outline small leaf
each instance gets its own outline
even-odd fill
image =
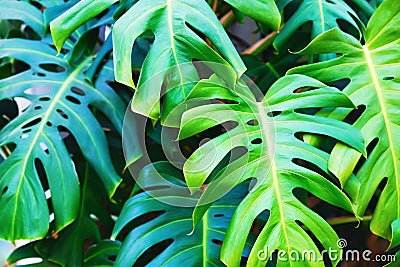
[[[54,42],[59,53],[60,51],[66,41],[72,33],[82,25],[108,8],[118,0],[98,0],[94,1],[90,0],[81,0],[70,9],[54,20],[50,24],[51,31]]]

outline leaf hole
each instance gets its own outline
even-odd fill
[[[357,38],[358,40],[360,36],[360,34],[357,28],[352,24],[345,20],[341,19],[336,19],[336,21],[340,29],[340,30]],[[348,12],[348,13],[352,18],[355,23],[357,20],[353,14],[352,14]]]
[[[35,158],[34,163],[37,175],[38,175],[43,188],[43,191],[47,191],[48,188],[49,190],[48,179],[44,166],[42,162],[39,158]],[[48,201],[49,208],[51,209],[52,206],[51,201]]]
[[[258,180],[257,179],[253,177],[253,179],[252,177],[249,184],[249,188],[248,191],[250,192],[254,189],[256,185]]]
[[[52,72],[64,72],[65,70],[65,68],[59,65],[52,63],[41,63],[43,64],[39,64],[39,68],[40,67],[45,70]]]
[[[295,89],[293,92],[295,94],[303,93],[309,91],[320,89],[321,88],[317,87],[305,86],[307,87],[303,87]]]
[[[71,90],[72,92],[76,94],[81,96],[85,96],[87,94],[81,89],[76,87],[72,87]]]
[[[43,151],[47,154],[49,155],[49,151],[47,146],[44,142],[40,142],[40,146]]]
[[[217,218],[220,217],[224,217],[224,214],[215,214],[212,216]]]
[[[39,110],[43,107],[40,106],[36,106],[35,105],[34,110]]]
[[[396,78],[392,76],[390,77],[385,77],[382,79],[386,81],[389,80],[393,80]]]
[[[5,195],[9,188],[8,186],[5,186],[2,191],[1,196],[2,197]]]
[[[40,123],[42,119],[41,118],[37,118],[33,120],[23,126],[22,125],[22,129],[25,129],[36,125]]]
[[[68,119],[69,118],[68,115],[61,110],[59,109],[55,110],[57,111],[57,113],[61,115],[64,119]]]
[[[29,65],[22,61],[16,60],[18,59],[7,57],[5,57],[0,59],[1,67],[0,75],[0,79],[6,78],[10,76],[10,72],[12,76],[13,75],[24,72],[25,71],[30,69]]]
[[[377,145],[379,141],[379,139],[378,137],[374,139],[367,145],[366,151],[367,149],[367,156],[369,157],[372,153]],[[354,173],[357,174],[361,167],[365,162],[366,161],[365,157],[361,157],[357,164],[356,165],[355,170],[354,168]]]
[[[210,240],[215,244],[219,246],[223,246],[222,245],[223,242],[221,240],[215,239]]]
[[[260,234],[260,233],[265,226],[268,220],[270,215],[270,211],[268,210],[263,210],[255,219],[252,224],[251,228],[251,232],[257,235]]]
[[[68,95],[67,97],[66,95],[66,99],[71,102],[75,104],[79,104],[78,105],[82,103],[76,98],[72,96]]]
[[[38,101],[44,101],[42,102],[50,101],[50,97],[42,97],[38,99],[40,100]]]
[[[25,90],[24,93],[28,95],[38,95],[47,94],[51,92],[53,90],[49,87],[43,86],[36,86],[38,87],[33,87]]]
[[[361,116],[365,111],[366,110],[366,106],[365,105],[361,105],[359,106],[348,114],[344,120],[344,122],[348,123],[353,125]]]
[[[18,109],[18,105],[15,100],[11,99],[5,99],[0,101],[0,129],[2,128],[9,122],[13,119],[17,117],[19,112]]]
[[[9,143],[1,147],[8,153],[9,154],[10,154],[15,150],[16,146],[16,144],[14,143]]]
[[[253,119],[254,120],[250,120],[246,123],[248,124],[246,125],[255,126],[259,125],[259,122],[257,120]]]
[[[22,97],[14,97],[15,102],[16,101],[18,108],[21,114],[22,113],[25,111],[31,106],[32,102],[32,101],[26,98]]]
[[[52,123],[49,121],[45,124],[50,127],[52,126]]]
[[[257,138],[253,140],[250,142],[253,144],[261,144],[263,142],[261,138]]]
[[[293,158],[292,161],[295,164],[301,167],[305,168],[314,172],[318,174],[328,180],[332,182],[334,182],[333,178],[318,166],[313,163],[310,162],[302,159],[297,158]],[[336,180],[335,182],[337,182]]]
[[[37,72],[33,72],[32,75],[35,76],[44,77],[47,76],[43,73]]]
[[[387,186],[388,182],[388,177],[384,177],[380,182],[376,188],[374,196],[373,196],[368,205],[366,210],[370,211],[374,211],[379,201],[382,201],[382,198],[380,198],[382,191],[384,191]],[[380,177],[375,177],[378,178],[382,178]],[[389,210],[388,212],[390,212]]]
[[[304,133],[298,132],[297,131],[294,135],[296,139],[300,140],[300,141],[304,142],[304,138],[303,137]]]
[[[32,131],[32,129],[27,129],[23,131],[21,132],[23,133],[28,133]]]
[[[270,111],[272,112],[268,112],[267,115],[269,117],[275,117],[280,115],[281,113],[282,115],[282,111]]]
[[[174,240],[170,238],[165,240],[164,240],[150,247],[142,254],[140,256],[132,267],[138,267],[147,266],[151,262],[154,257],[155,253],[157,254],[161,254],[161,252],[167,249],[174,241]]]
[[[126,224],[118,235],[117,239],[122,239],[131,232],[138,227],[147,223],[161,216],[167,212],[164,210],[156,210],[158,211],[154,211],[143,214],[139,216],[134,217],[130,222]],[[144,190],[147,191],[147,189]]]
[[[351,80],[348,78],[343,78],[345,79],[341,79],[330,82],[326,82],[325,84],[331,87],[333,87],[337,88],[341,91],[342,91],[350,84]]]
[[[310,115],[314,115],[319,112],[322,108],[299,108],[294,110],[296,113]]]

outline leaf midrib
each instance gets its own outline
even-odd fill
[[[318,0],[319,9],[320,13],[321,21],[321,28],[322,32],[325,32],[325,20],[324,16],[323,5],[322,0]]]
[[[182,93],[185,99],[187,97],[185,91],[184,87],[182,71],[180,67],[179,59],[178,59],[174,36],[175,36],[173,26],[172,2],[175,0],[167,0],[166,6],[167,6],[168,21],[169,37],[170,37],[171,49],[173,54],[177,69],[178,69],[180,80],[180,85],[182,89]]]
[[[283,201],[281,197],[281,191],[278,178],[274,155],[272,155],[271,160],[271,168],[270,170],[273,182],[272,185],[274,189],[279,210],[280,216],[280,222],[282,226],[283,233],[285,237],[286,242],[288,251],[288,255],[292,251],[290,244],[288,234],[286,230],[286,226]],[[262,129],[263,138],[265,142],[264,148],[267,153],[271,153],[271,151],[273,144],[271,144],[271,138],[266,134],[269,133],[268,122],[263,104],[263,102],[257,102],[257,107],[260,120],[260,129]],[[292,262],[290,260],[288,265],[292,266]]]
[[[208,243],[207,245],[208,233],[208,220],[209,210],[207,210],[203,217],[203,236],[202,240],[203,256],[203,267],[207,267],[207,249]]]
[[[384,97],[382,94],[383,90],[379,81],[378,76],[376,72],[374,63],[370,53],[370,51],[367,45],[363,45],[364,54],[366,61],[371,77],[373,81],[374,87],[381,109],[388,138],[389,143],[389,147],[392,156],[395,174],[395,180],[396,184],[397,192],[400,192],[398,167],[396,160],[397,158],[394,149],[394,141],[389,124],[390,126],[390,121],[386,106]],[[397,215],[400,215],[400,205],[397,205]],[[400,202],[399,195],[397,193],[398,202]]]
[[[91,59],[89,56],[88,58],[78,65],[76,69],[70,74],[55,96],[44,115],[33,138],[30,146],[29,146],[24,159],[21,171],[21,174],[15,194],[15,198],[17,201],[21,188],[22,183],[25,177],[26,178],[25,174],[26,168],[32,152],[41,134],[43,129],[47,122],[47,121],[53,112],[55,107],[59,100],[64,94],[69,87],[73,80],[75,80],[82,70]],[[18,213],[18,206],[16,202],[14,209],[12,221],[12,225],[15,225],[16,218]],[[15,238],[15,227],[12,227],[12,237]]]

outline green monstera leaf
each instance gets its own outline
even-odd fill
[[[36,266],[83,266],[87,267],[96,266],[112,266],[113,262],[108,257],[116,256],[120,247],[119,241],[102,240],[102,234],[101,230],[111,232],[114,222],[111,217],[111,214],[106,211],[103,203],[110,203],[108,196],[101,183],[95,175],[87,162],[79,166],[81,169],[77,171],[82,179],[81,201],[79,205],[79,212],[75,221],[60,232],[52,237],[48,236],[46,238],[29,243],[16,249],[8,258],[8,264],[13,264],[21,260],[32,258],[43,260]],[[90,243],[95,244],[86,250],[85,246]],[[85,162],[83,158],[79,158],[80,162]],[[98,226],[100,222],[102,226],[100,230]],[[23,265],[27,267],[32,265]]]
[[[244,184],[236,188],[230,193],[212,205],[197,228],[193,230],[192,225],[192,212],[197,198],[189,195],[189,190],[187,197],[171,195],[168,193],[159,198],[153,198],[147,192],[162,191],[169,190],[163,182],[153,183],[153,177],[160,175],[170,182],[184,186],[182,173],[166,162],[158,162],[143,168],[138,179],[144,179],[148,181],[149,188],[144,188],[146,192],[135,195],[127,201],[116,223],[113,234],[114,239],[130,222],[137,226],[131,230],[124,240],[116,261],[115,266],[131,266],[135,264],[143,265],[142,259],[147,251],[157,250],[154,246],[163,242],[169,244],[147,261],[149,266],[175,266],[179,265],[194,266],[224,266],[220,260],[221,245],[230,220],[239,202],[248,192],[248,185]],[[181,198],[181,203],[185,202],[190,207],[177,207],[162,202],[167,199],[171,202],[173,198],[177,199]],[[251,239],[249,239],[242,256],[247,256],[251,245]],[[237,256],[241,257],[242,253]]]
[[[98,0],[96,1],[84,0],[80,1],[66,12],[59,16],[50,23],[51,31],[54,43],[58,51],[60,51],[65,43],[72,33],[76,30],[81,26],[108,8],[118,0]]]
[[[173,67],[174,73],[171,78],[177,82],[176,89],[172,90],[166,94],[164,110],[166,114],[176,106],[182,102],[191,89],[190,85],[184,84],[192,74],[189,70],[181,70],[180,65],[190,63],[194,60],[218,62],[227,66],[231,65],[235,71],[227,72],[226,76],[227,80],[234,80],[235,72],[240,75],[244,72],[245,67],[219,21],[205,1],[185,0],[158,0],[154,1],[139,1],[116,22],[113,29],[113,37],[116,80],[130,86],[134,86],[130,69],[131,63],[131,49],[136,39],[150,30],[156,38],[144,62],[139,80],[139,86],[132,103],[132,110],[156,120],[160,117],[160,105],[161,89],[164,79],[170,74],[169,70]],[[191,29],[199,31],[207,37],[213,44],[218,52],[222,54],[223,58]],[[158,79],[149,83],[145,82],[158,75]]]
[[[73,221],[77,215],[79,202],[79,180],[72,160],[62,138],[69,134],[75,138],[84,156],[91,164],[100,177],[109,195],[113,195],[120,181],[119,176],[114,169],[110,159],[106,137],[100,123],[96,119],[92,111],[99,109],[110,119],[117,129],[121,130],[125,104],[106,82],[113,81],[113,70],[110,64],[101,69],[94,85],[85,81],[85,72],[90,66],[93,56],[87,56],[78,65],[69,65],[67,61],[56,56],[56,51],[44,42],[19,39],[0,40],[0,58],[11,58],[25,63],[29,68],[0,80],[0,100],[19,97],[29,101],[28,106],[14,119],[7,124],[0,132],[0,146],[15,146],[0,167],[0,189],[2,193],[0,200],[0,217],[2,224],[0,231],[0,238],[12,240],[21,239],[36,239],[44,236],[49,229],[49,210],[43,188],[48,186],[51,194],[51,201],[55,216],[55,230],[59,231]],[[39,164],[44,167],[45,173],[40,175]]]
[[[337,53],[341,55],[336,59],[322,63],[299,67],[288,72],[293,73],[300,73],[315,77],[327,83],[347,79],[349,83],[343,90],[359,108],[366,108],[353,125],[360,129],[365,137],[366,143],[372,150],[356,174],[361,183],[360,193],[356,201],[356,211],[360,216],[364,213],[379,184],[385,179],[388,179],[376,206],[370,227],[373,232],[387,239],[392,237],[391,223],[400,217],[400,149],[398,139],[400,135],[399,103],[400,91],[399,81],[400,33],[400,3],[395,0],[389,0],[383,2],[371,18],[365,34],[365,45],[352,37],[335,29],[321,35],[300,53]],[[338,145],[333,152],[330,169],[341,179],[346,182],[360,156],[354,151],[344,146]],[[328,113],[333,117],[343,119],[349,114],[351,110],[338,109]]]
[[[176,89],[167,94],[164,109],[166,113],[184,100],[192,86],[185,84],[188,75],[193,75],[180,69],[180,65],[196,60],[217,62],[233,68],[230,72],[226,73],[226,80],[234,80],[236,74],[240,75],[245,71],[245,67],[238,54],[219,21],[208,4],[204,1],[186,0],[157,0],[155,1],[138,1],[124,14],[114,24],[112,33],[113,37],[113,48],[115,67],[115,76],[117,81],[126,85],[136,88],[132,76],[132,48],[136,40],[142,37],[154,36],[154,41],[143,64],[138,84],[139,90],[135,94],[132,104],[132,109],[137,113],[142,114],[156,120],[160,119],[160,100],[163,81],[170,73],[172,66],[176,73],[171,78],[177,81]],[[98,3],[91,1],[83,1],[79,3],[61,17],[51,23],[54,40],[59,50],[72,31],[86,21],[112,5],[115,1],[105,0]],[[211,41],[216,50],[212,49],[194,30],[200,32]],[[85,6],[85,2],[96,5],[97,9],[89,9]],[[149,79],[158,75],[157,82],[146,83]],[[85,14],[79,17],[74,14]]]
[[[42,14],[39,10],[29,3],[17,1],[2,1],[0,8],[0,20],[21,20],[34,30],[39,36],[43,36],[45,32],[45,25]]]
[[[242,12],[243,14],[248,16],[252,18],[258,22],[263,26],[264,25],[270,28],[275,31],[278,31],[280,26],[281,21],[281,17],[277,6],[274,0],[250,0],[246,1],[236,0],[223,0]]]
[[[299,6],[295,11],[295,12],[288,20],[274,41],[274,46],[279,52],[285,44],[291,40],[294,33],[301,27],[308,22],[312,22],[311,37],[313,39],[320,34],[333,28],[339,28],[338,20],[343,20],[353,27],[358,32],[358,36],[361,36],[361,32],[358,25],[360,22],[356,13],[345,1],[341,0],[329,1],[331,0],[320,0],[316,1],[312,0],[304,0],[306,1],[301,1]],[[292,0],[281,0],[277,3],[281,10],[294,1]],[[297,43],[292,41],[291,43]]]
[[[203,145],[192,154],[184,166],[185,178],[190,189],[194,192],[206,181],[212,171],[229,152],[239,147],[247,147],[247,152],[235,159],[217,174],[215,178],[208,184],[197,205],[193,217],[195,227],[199,223],[215,197],[221,196],[234,186],[252,178],[256,180],[250,192],[240,203],[231,221],[222,248],[221,259],[227,266],[240,266],[240,257],[255,217],[265,211],[269,211],[269,217],[265,226],[258,237],[249,255],[247,266],[265,266],[266,262],[259,259],[259,252],[268,247],[263,259],[268,260],[277,248],[287,254],[310,250],[320,259],[320,252],[310,235],[300,225],[304,225],[320,242],[325,249],[337,249],[337,235],[327,222],[297,199],[293,192],[297,188],[305,190],[327,202],[352,212],[352,204],[346,195],[334,184],[334,179],[330,181],[316,172],[305,167],[305,161],[329,176],[328,165],[329,154],[300,140],[297,134],[306,133],[314,133],[332,137],[358,149],[364,151],[363,139],[361,133],[347,124],[337,120],[305,114],[298,110],[302,108],[333,107],[354,107],[346,95],[311,78],[295,75],[281,78],[268,90],[266,96],[260,100],[245,85],[237,85],[236,90],[229,89],[216,77],[200,82],[189,95],[187,99],[218,99],[225,103],[203,105],[190,109],[183,114],[180,133],[180,139],[191,136],[217,125],[228,122],[236,122],[237,126]],[[296,262],[289,259],[287,262],[277,260],[277,266],[304,266],[308,264],[314,266],[324,266],[323,261]],[[335,265],[339,259],[331,259]],[[356,191],[356,186],[350,189]],[[271,125],[275,126],[275,133]]]

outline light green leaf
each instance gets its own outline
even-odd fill
[[[258,252],[268,246],[267,260],[276,248],[287,252],[310,250],[320,255],[319,250],[313,240],[297,222],[303,223],[310,230],[326,249],[335,248],[338,237],[334,231],[324,220],[298,200],[293,194],[294,189],[301,188],[334,205],[352,211],[352,205],[346,195],[332,182],[315,172],[304,167],[299,161],[311,163],[328,175],[328,154],[296,138],[295,133],[309,133],[320,134],[332,137],[363,151],[364,147],[361,133],[347,124],[333,119],[308,115],[297,112],[298,108],[334,107],[341,106],[352,107],[353,105],[346,95],[311,78],[295,75],[281,78],[270,88],[262,101],[257,101],[248,88],[239,85],[233,90],[211,80],[200,82],[192,91],[187,99],[196,98],[221,99],[227,101],[234,101],[234,104],[215,104],[199,106],[185,112],[182,119],[180,138],[185,138],[196,134],[216,125],[229,121],[238,122],[236,127],[206,143],[193,153],[184,166],[185,178],[189,187],[193,192],[206,181],[212,171],[228,152],[238,147],[247,147],[247,153],[232,162],[219,172],[203,193],[193,214],[194,226],[198,224],[215,196],[221,196],[234,186],[254,177],[257,181],[248,195],[242,200],[231,221],[222,249],[221,259],[227,266],[240,266],[240,256],[254,219],[262,212],[266,210],[270,213],[267,223],[258,237],[249,255],[248,266],[265,266],[266,262],[258,259]],[[304,266],[304,262],[289,261],[287,262],[278,261],[277,266]],[[314,266],[324,266],[323,262],[313,262]],[[337,263],[339,259],[333,259],[333,264]]]
[[[362,215],[365,211],[379,184],[387,177],[387,183],[381,194],[371,222],[371,229],[374,233],[387,239],[392,237],[391,223],[400,217],[400,148],[399,144],[400,132],[399,102],[400,94],[399,75],[400,67],[398,59],[400,55],[400,2],[395,0],[387,0],[382,3],[376,11],[368,24],[365,36],[365,45],[348,35],[336,29],[331,30],[319,36],[301,52],[309,54],[336,53],[342,54],[338,58],[326,62],[299,67],[288,72],[293,73],[300,73],[316,77],[326,83],[348,78],[350,82],[343,91],[347,94],[358,107],[363,105],[367,108],[353,125],[361,130],[366,140],[367,145],[372,144],[375,139],[377,144],[356,174],[361,183],[360,192],[356,208],[358,214]],[[337,109],[329,116],[342,119],[352,110]],[[353,164],[353,160],[346,157],[339,161],[333,159],[331,169],[334,165],[349,163]],[[349,167],[335,167],[340,169]]]
[[[347,5],[345,1],[341,0],[329,1],[331,0],[306,0],[301,1],[300,5],[295,12],[285,24],[283,28],[277,36],[274,42],[274,46],[279,52],[286,43],[290,41],[294,33],[302,26],[308,22],[312,22],[311,39],[313,39],[320,34],[333,28],[339,29],[338,20],[343,20],[351,25],[358,31],[358,35],[361,36],[361,32],[358,25],[359,21],[357,14]],[[294,0],[284,1],[281,0],[278,4],[282,9]]]
[[[263,25],[265,25],[275,31],[278,31],[280,26],[281,21],[281,17],[278,9],[276,5],[274,0],[249,0],[245,1],[237,0],[223,0],[239,10],[244,14],[250,17]]]
[[[72,33],[82,25],[108,8],[119,0],[81,0],[70,9],[54,20],[50,23],[50,27],[53,39],[56,47],[59,52],[66,41]]]
[[[362,154],[355,150],[339,142],[335,147],[330,156],[328,165],[329,169],[340,181],[340,182],[343,189],[350,178],[356,165]],[[346,160],[346,164],[342,164],[344,159]]]

